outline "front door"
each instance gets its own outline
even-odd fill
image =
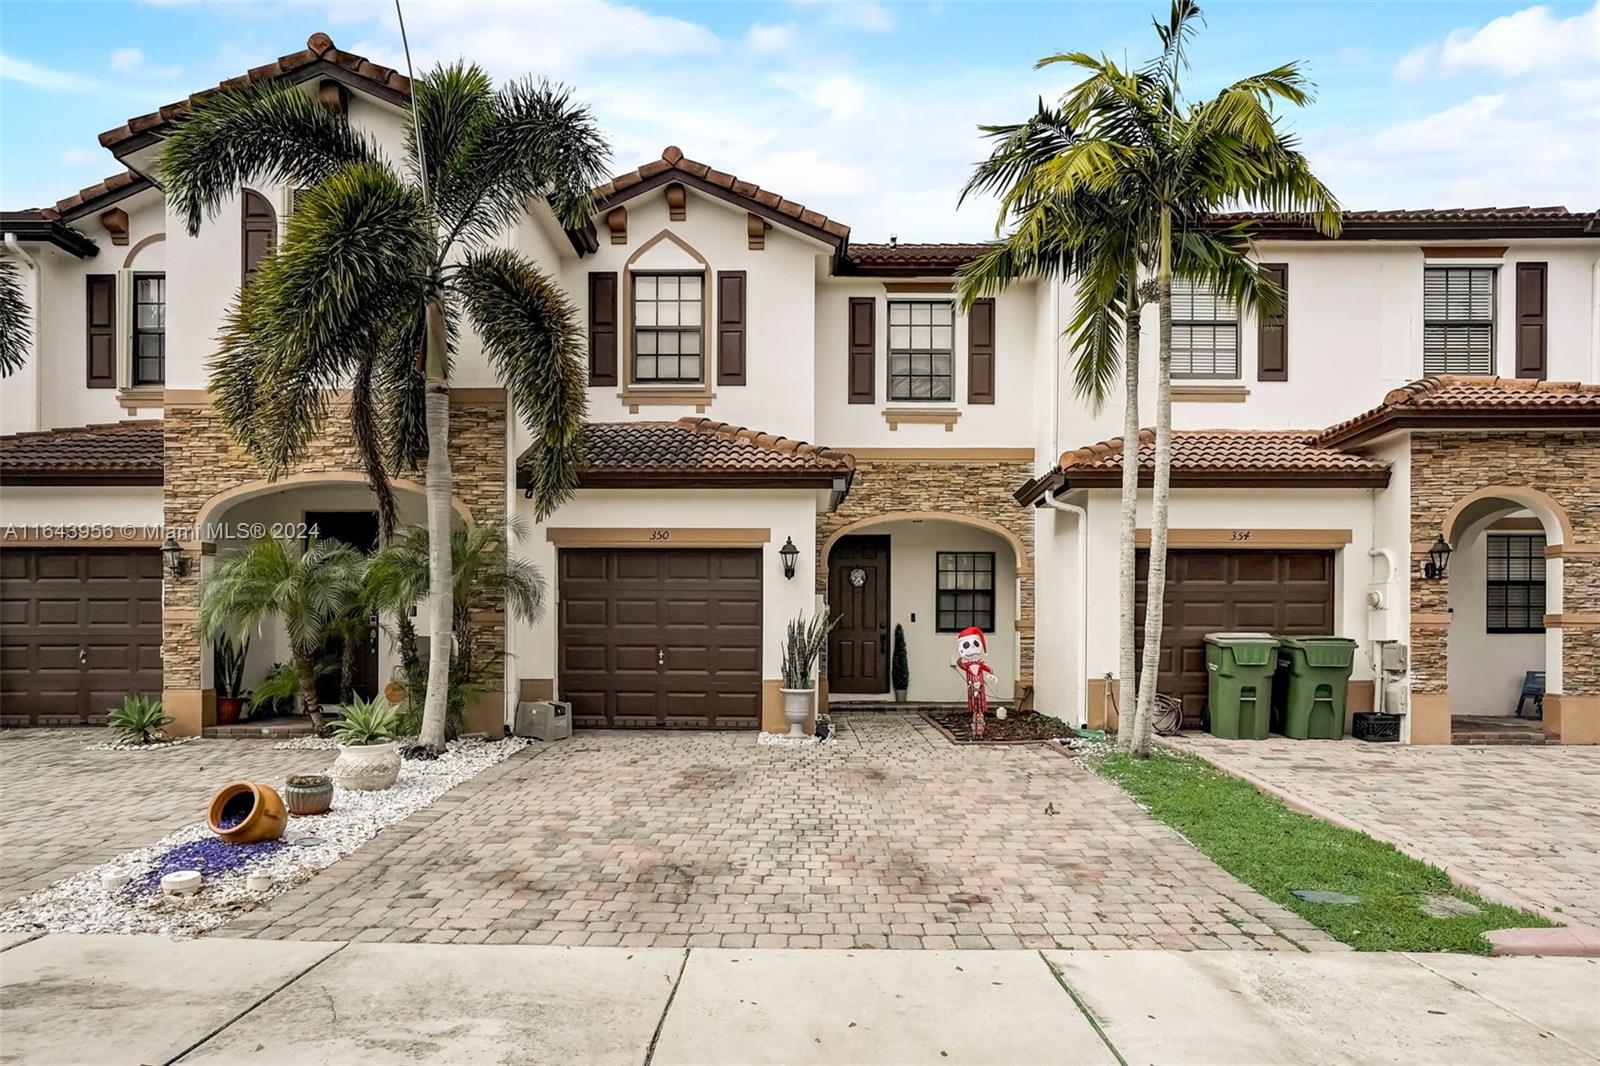
[[[830,554],[829,611],[838,622],[830,635],[828,653],[829,693],[877,694],[889,691],[889,588],[890,538],[886,536],[855,535],[839,538]]]
[[[305,518],[308,534],[314,529],[318,539],[339,541],[364,554],[371,554],[377,550],[379,539],[379,521],[377,513],[372,511],[306,511]],[[378,620],[374,614],[366,636],[356,651],[353,685],[355,695],[368,699],[376,698],[379,691]],[[340,671],[336,668],[317,680],[317,697],[319,702],[329,704],[340,703]],[[325,642],[322,660],[341,663],[343,643],[337,636]]]

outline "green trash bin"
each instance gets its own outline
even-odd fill
[[[1352,672],[1356,643],[1353,639],[1329,636],[1281,637],[1277,653],[1278,666],[1273,693],[1273,729],[1296,739],[1339,739],[1343,737],[1349,677]]]
[[[1212,633],[1205,636],[1208,688],[1209,732],[1216,737],[1230,739],[1264,739],[1269,735],[1272,679],[1277,667],[1278,638],[1266,633]]]

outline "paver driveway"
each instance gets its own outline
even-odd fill
[[[753,734],[584,732],[566,743],[535,748],[494,768],[306,884],[219,931],[223,935],[286,938],[658,946],[983,948],[1049,946],[1087,947],[1343,948],[1226,874],[1085,766],[1036,746],[980,750],[954,747],[917,717],[844,715],[838,743],[807,749],[758,746]]]
[[[280,751],[263,741],[199,740],[145,753],[87,750],[108,737],[104,729],[75,730],[11,730],[0,733],[0,906],[124,852],[151,844],[173,830],[204,817],[208,798],[223,784],[244,777],[280,786],[289,773],[321,771],[332,762],[332,751]]]
[[[1302,801],[1337,814],[1412,855],[1504,893],[1501,898],[1560,920],[1600,928],[1600,747],[1416,747],[1356,742],[1299,742],[1282,738],[1243,742],[1185,734],[1177,746],[1200,753],[1223,768],[1243,772]]]

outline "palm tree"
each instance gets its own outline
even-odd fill
[[[29,305],[24,293],[18,266],[9,260],[0,260],[0,377],[8,377],[23,365],[32,342],[32,332]]]
[[[354,549],[337,541],[314,539],[308,545],[297,539],[264,537],[221,557],[202,582],[198,623],[200,637],[210,641],[222,636],[239,644],[273,617],[282,624],[289,644],[291,660],[299,680],[299,703],[319,735],[324,731],[324,721],[316,693],[318,657],[337,620],[356,602],[366,559]]]
[[[412,117],[399,166],[385,158],[374,141],[302,89],[268,83],[210,94],[177,121],[160,161],[171,206],[192,236],[247,181],[299,186],[283,242],[230,309],[211,372],[218,411],[239,443],[273,476],[303,456],[329,412],[331,389],[349,384],[351,425],[387,531],[396,528],[391,473],[426,462],[427,527],[431,534],[429,664],[421,743],[435,751],[443,748],[453,611],[448,551],[453,477],[448,454],[450,365],[464,310],[512,404],[537,441],[531,496],[540,519],[559,507],[575,489],[585,400],[580,327],[572,305],[556,282],[525,256],[495,244],[542,197],[564,225],[582,225],[591,217],[591,190],[605,175],[606,146],[589,113],[562,88],[524,78],[496,89],[479,66],[460,63],[438,67],[412,83]]]
[[[1001,249],[1021,234],[1022,265],[1063,262],[1058,254],[1030,263],[1025,254],[1047,252],[1051,244],[1101,250],[1084,263],[1073,330],[1080,355],[1080,387],[1087,360],[1090,383],[1110,380],[1123,327],[1136,342],[1138,305],[1144,295],[1135,270],[1153,271],[1159,315],[1155,444],[1144,652],[1131,727],[1118,733],[1136,755],[1148,755],[1163,621],[1171,457],[1171,295],[1174,275],[1190,278],[1242,306],[1270,313],[1281,304],[1282,294],[1249,260],[1251,224],[1217,225],[1214,214],[1236,206],[1297,217],[1329,236],[1339,232],[1339,206],[1279,124],[1276,104],[1307,105],[1312,97],[1301,69],[1294,62],[1233,83],[1209,100],[1191,103],[1182,92],[1187,43],[1202,21],[1195,0],[1174,0],[1167,23],[1155,23],[1161,47],[1157,57],[1138,70],[1125,70],[1109,59],[1075,51],[1045,58],[1038,66],[1066,63],[1088,72],[1051,114],[1058,131],[1048,154],[1036,149],[1010,163],[1011,186],[1002,202],[1002,223],[1019,211],[1022,222]],[[1123,677],[1132,679],[1132,506],[1139,452],[1136,425],[1125,426],[1123,496]],[[1094,238],[1084,218],[1119,216],[1129,231],[1123,240]],[[997,268],[1016,259],[1001,257],[998,263],[974,263],[969,284],[1001,285],[1008,277]]]
[[[530,625],[542,617],[546,592],[542,575],[530,561],[509,556],[509,541],[525,536],[525,526],[514,518],[506,523],[487,521],[453,532],[450,539],[452,620],[457,646],[451,677],[453,702],[462,702],[459,690],[473,687],[496,659],[485,650],[472,617],[473,608],[503,601],[512,614]],[[363,599],[370,609],[402,618],[430,593],[430,537],[426,527],[408,526],[371,559],[364,580]],[[420,671],[414,644],[409,662],[401,641],[402,667],[408,680],[408,700]]]

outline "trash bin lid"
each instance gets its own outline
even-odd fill
[[[1357,643],[1354,639],[1327,635],[1284,637],[1280,639],[1280,648],[1297,650],[1304,653],[1307,666],[1316,667],[1346,668],[1352,664]]]
[[[1264,643],[1275,644],[1279,643],[1279,639],[1271,634],[1262,632],[1220,632],[1206,634],[1204,639],[1208,642],[1219,644],[1247,643],[1251,644]]]

